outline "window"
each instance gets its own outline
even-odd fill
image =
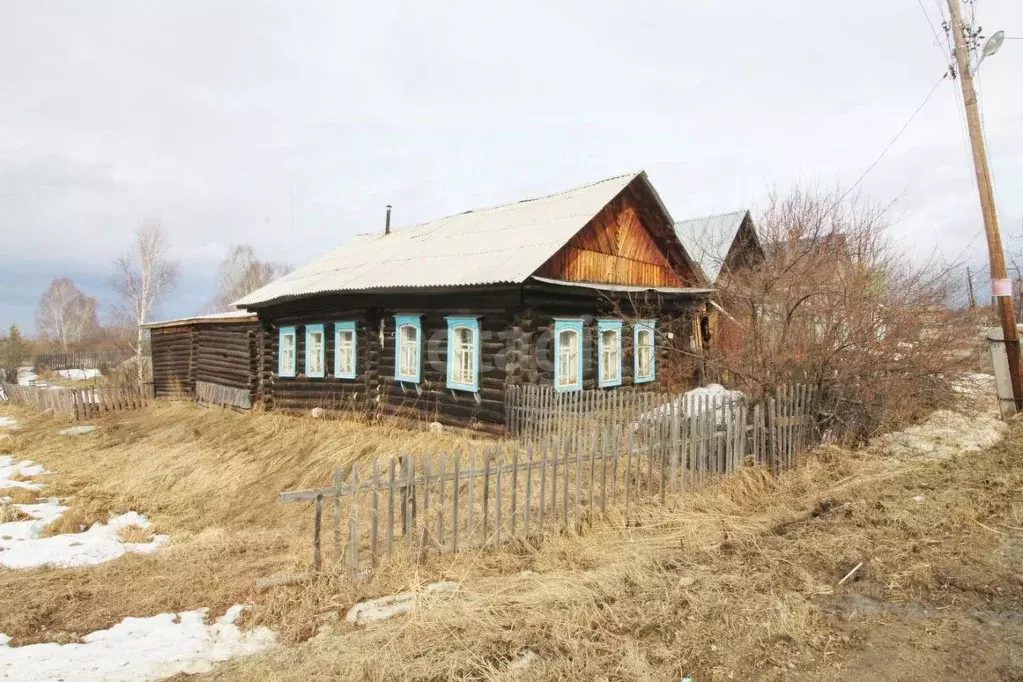
[[[307,325],[305,331],[305,374],[309,377],[325,377],[325,355],[324,332],[324,325],[318,324],[316,325]]]
[[[395,379],[401,382],[419,383],[420,379],[421,315],[395,315],[396,335]]]
[[[479,384],[480,348],[480,339],[479,318],[463,317],[448,317],[447,388],[466,390],[477,392]]]
[[[555,389],[559,391],[576,391],[582,389],[582,320],[555,320]]]
[[[634,383],[640,383],[654,381],[655,374],[654,320],[645,320],[634,323]]]
[[[282,377],[294,377],[296,370],[296,333],[294,327],[284,327],[279,330],[279,360],[278,375]]]
[[[354,321],[335,322],[335,364],[334,373],[336,377],[352,379],[356,378],[356,330]]]
[[[597,324],[599,353],[598,358],[598,386],[603,387],[609,387],[621,385],[621,336],[622,322],[613,320],[599,320]]]

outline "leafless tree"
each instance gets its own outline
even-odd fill
[[[217,292],[210,306],[214,312],[228,311],[232,309],[232,303],[255,290],[292,271],[291,265],[259,260],[255,256],[253,248],[249,245],[236,245],[228,256],[221,264],[218,271]]]
[[[956,376],[974,363],[980,336],[970,320],[961,319],[950,305],[960,281],[957,268],[937,257],[904,252],[888,237],[889,223],[886,207],[843,194],[796,189],[783,196],[774,195],[756,223],[768,258],[759,266],[727,274],[718,281],[718,302],[728,314],[719,325],[717,343],[713,343],[710,361],[737,386],[751,393],[769,392],[785,382],[798,381],[816,385],[827,398],[825,409],[837,433],[856,441],[954,402]]]
[[[166,292],[173,287],[179,276],[179,263],[169,257],[169,249],[164,232],[158,221],[146,221],[136,229],[134,247],[116,260],[112,285],[119,297],[118,315],[135,332],[129,344],[136,358],[138,380],[142,382],[145,377],[143,358],[143,349],[145,337],[142,325],[146,323],[152,310]]]
[[[38,305],[36,315],[37,333],[46,339],[56,343],[65,353],[98,328],[96,300],[80,291],[69,278],[59,278],[53,280],[42,296]]]

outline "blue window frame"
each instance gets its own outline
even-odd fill
[[[621,340],[622,322],[617,320],[598,320],[597,327],[598,387],[609,387],[620,386],[622,382],[622,344]]]
[[[419,383],[421,376],[421,350],[422,342],[421,315],[395,315],[395,379],[400,382]]]
[[[325,337],[323,324],[314,324],[305,326],[305,373],[306,377],[321,378],[326,375],[325,365]]]
[[[634,374],[633,379],[634,383],[641,383],[650,382],[655,379],[656,367],[655,339],[654,334],[655,320],[638,320],[633,324],[634,340]]]
[[[334,323],[335,347],[334,377],[352,379],[356,378],[357,347],[356,338],[356,321],[343,321]]]
[[[278,357],[279,361],[278,366],[278,376],[283,377],[294,377],[296,373],[296,363],[297,339],[295,327],[283,327],[279,329]]]
[[[453,317],[446,317],[448,330],[447,355],[447,387],[453,389],[478,392],[479,388],[480,356],[480,323],[478,317]]]
[[[582,390],[583,382],[583,355],[582,351],[583,323],[581,319],[555,319],[555,326],[554,383],[556,391],[565,392]]]

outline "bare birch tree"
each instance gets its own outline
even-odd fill
[[[37,333],[46,339],[57,344],[65,353],[97,329],[97,303],[95,299],[86,295],[76,287],[70,278],[59,278],[53,280],[41,297],[36,313],[36,323]]]
[[[217,292],[210,306],[215,312],[232,310],[232,303],[255,290],[292,271],[291,265],[259,260],[255,256],[253,248],[249,245],[235,245],[227,258],[221,264],[218,271]]]
[[[179,263],[170,258],[165,234],[159,222],[148,221],[141,224],[136,230],[134,247],[115,261],[115,271],[112,284],[120,299],[119,313],[135,332],[135,338],[129,344],[136,358],[138,379],[141,383],[145,379],[143,359],[144,331],[142,327],[149,319],[150,313],[165,293],[174,286],[179,276]]]

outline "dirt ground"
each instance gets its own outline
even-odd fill
[[[728,680],[1023,680],[1023,423],[1012,424],[1003,440],[994,442],[1005,427],[973,411],[960,429],[960,418],[942,417],[934,430],[899,437],[897,452],[881,444],[856,453],[827,446],[807,457],[803,466],[779,476],[750,468],[705,491],[644,507],[639,525],[625,529],[613,511],[578,534],[550,535],[499,550],[430,557],[419,563],[400,557],[360,583],[327,571],[313,584],[255,592],[254,578],[303,567],[308,560],[306,513],[275,504],[277,490],[323,481],[334,465],[433,443],[433,435],[366,424],[330,423],[175,406],[99,423],[96,432],[73,442],[51,435],[59,425],[18,412],[24,428],[5,446],[58,472],[49,491],[69,500],[75,517],[86,520],[130,509],[147,514],[173,539],[167,550],[76,570],[0,571],[0,631],[14,636],[14,645],[43,641],[67,642],[126,617],[209,606],[213,618],[234,602],[253,603],[246,622],[278,631],[282,645],[257,656],[227,662],[199,679],[240,680],[368,679],[373,680],[481,679]],[[421,587],[440,578],[460,584],[451,594],[419,596],[414,614],[364,628],[346,624],[343,616],[357,600]]]

